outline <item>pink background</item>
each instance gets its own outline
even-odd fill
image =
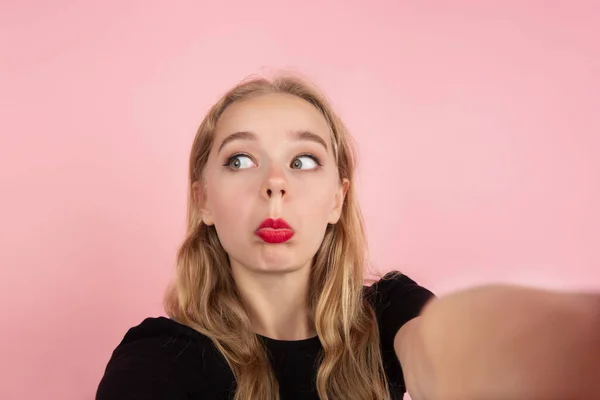
[[[0,247],[2,322],[0,341],[0,399],[91,399],[109,356],[127,329],[149,315],[161,314],[161,297],[183,235],[188,153],[195,130],[208,106],[245,75],[288,66],[311,78],[325,90],[359,142],[361,156],[359,189],[368,226],[373,264],[382,270],[400,269],[440,294],[469,285],[493,281],[517,282],[561,289],[600,289],[600,38],[599,2],[419,2],[379,1],[325,2],[315,1],[155,2],[6,1],[0,5]]]

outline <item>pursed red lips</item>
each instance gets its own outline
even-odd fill
[[[294,234],[294,231],[286,221],[280,218],[277,219],[267,218],[260,224],[255,234],[265,242],[270,243],[283,243],[291,239]]]

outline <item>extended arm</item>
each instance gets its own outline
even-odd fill
[[[430,302],[421,315],[404,325],[398,332],[394,341],[394,347],[402,365],[409,394],[415,400],[551,399],[583,399],[600,398],[600,296],[587,294],[568,294],[517,287],[496,285],[465,290]]]

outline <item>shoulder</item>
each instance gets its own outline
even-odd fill
[[[401,390],[405,390],[403,374],[394,347],[394,339],[401,327],[411,320],[419,316],[425,305],[435,297],[433,293],[406,275],[398,271],[391,271],[370,286],[365,286],[364,291],[366,300],[370,303],[374,310],[377,318],[383,362],[390,385],[399,387]]]
[[[163,398],[178,399],[188,398],[191,394],[200,390],[203,382],[216,378],[223,380],[227,384],[229,380],[227,364],[209,338],[192,329],[173,320],[163,317],[147,318],[138,325],[129,329],[113,352],[98,388],[97,400],[134,398],[155,399]]]
[[[398,271],[389,272],[371,286],[365,287],[365,297],[372,305],[377,316],[382,343],[386,347],[393,346],[393,338],[400,328],[408,321],[418,316],[427,302],[435,297],[433,293],[406,275]]]
[[[167,344],[167,348],[175,346],[178,340],[195,341],[206,343],[210,342],[209,338],[193,329],[174,320],[164,317],[148,317],[142,321],[139,325],[133,327],[128,330],[123,339],[117,348],[137,343],[142,343],[151,347],[154,342],[159,342],[165,338],[169,338],[169,344]]]
[[[379,317],[392,313],[399,316],[410,319],[418,315],[425,303],[435,297],[433,293],[406,275],[398,271],[389,272],[376,282],[370,286],[365,286],[365,297],[371,303]]]
[[[133,356],[145,358],[159,358],[173,364],[185,364],[191,360],[195,359],[199,351],[203,353],[209,348],[213,347],[211,340],[206,336],[187,326],[165,317],[145,318],[140,324],[129,329],[122,340],[114,351],[111,360],[112,361]]]

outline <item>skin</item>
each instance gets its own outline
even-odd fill
[[[482,399],[486,400],[555,399],[586,400],[600,398],[600,381],[597,376],[600,369],[600,295],[585,293],[564,293],[510,285],[486,285],[456,292],[430,302],[420,317],[411,320],[400,329],[395,338],[394,346],[403,368],[409,393],[414,400],[444,400]]]
[[[221,243],[229,256],[234,279],[247,307],[255,331],[264,336],[284,340],[295,340],[316,336],[316,331],[308,322],[307,301],[311,262],[323,239],[327,225],[338,222],[349,181],[340,181],[333,154],[330,128],[322,114],[307,101],[287,94],[269,94],[237,102],[228,107],[219,120],[203,181],[194,184],[204,224],[215,226]],[[290,241],[279,244],[268,244],[254,234],[261,222],[267,218],[284,218],[296,232]],[[252,132],[252,138],[247,135],[231,140],[235,132]],[[311,132],[312,138],[298,137],[298,132]]]

